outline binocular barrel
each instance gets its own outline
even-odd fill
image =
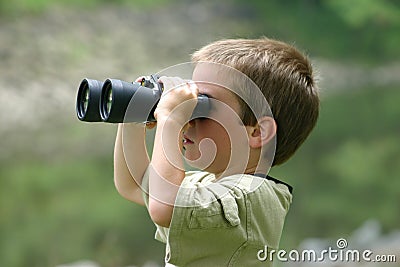
[[[154,115],[154,111],[160,98],[162,93],[161,84],[156,82],[153,77],[150,79],[143,79],[141,83],[137,82],[130,82],[114,79],[107,79],[103,82],[97,80],[83,79],[80,84],[77,95],[76,110],[77,116],[79,120],[89,122],[107,122],[111,123],[155,121]],[[198,95],[197,104],[191,118],[207,117],[210,107],[209,98],[205,95]]]

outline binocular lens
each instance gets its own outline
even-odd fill
[[[109,114],[111,110],[112,104],[112,89],[110,86],[109,89],[107,93],[106,100],[107,114]]]
[[[81,109],[83,114],[85,114],[87,111],[88,106],[89,102],[89,91],[88,87],[85,87],[83,93],[83,97],[80,104],[82,108]]]
[[[100,115],[98,111],[101,90],[103,83],[96,80],[84,79],[81,83],[78,90],[77,99],[77,104],[76,109],[78,118],[83,121],[94,122],[101,121]]]

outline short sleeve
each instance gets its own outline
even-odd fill
[[[188,228],[229,227],[240,225],[239,208],[239,202],[243,201],[243,192],[232,186],[228,183],[220,182],[209,182],[202,180],[185,179],[185,182],[182,184],[177,197],[174,209],[185,208],[189,213],[190,218]]]

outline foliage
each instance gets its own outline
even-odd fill
[[[238,5],[242,5],[244,10],[252,13],[253,19],[249,35],[254,36],[264,35],[285,40],[290,43],[301,44],[311,55],[338,60],[355,60],[367,62],[395,61],[400,59],[400,53],[398,47],[400,43],[400,2],[388,0],[377,1],[367,0],[348,1],[344,0],[295,0],[272,0],[266,1],[262,0],[248,1],[234,0]]]
[[[398,7],[395,2],[391,1],[359,0],[354,0],[350,3],[345,0],[328,0],[326,2],[327,6],[331,7],[344,21],[352,27],[356,28],[361,27],[366,24],[372,21],[374,23],[383,24],[400,23],[400,11]]]
[[[337,0],[271,0],[267,1],[261,0],[250,1],[236,0],[223,0],[227,4],[237,6],[238,17],[249,24],[238,30],[238,34],[250,37],[264,35],[284,40],[291,43],[301,44],[310,53],[314,56],[327,57],[335,59],[373,62],[394,61],[400,59],[400,52],[398,48],[400,41],[400,2],[391,0],[359,0],[355,1]],[[5,16],[18,16],[22,14],[37,14],[55,6],[65,6],[88,9],[106,5],[120,5],[134,9],[146,9],[155,7],[159,5],[178,5],[189,4],[184,2],[160,0],[87,0],[83,1],[77,0],[15,0],[11,1],[0,0],[0,15]],[[206,5],[208,1],[203,1]]]
[[[83,8],[94,8],[94,7],[106,4],[113,5],[124,5],[130,7],[134,7],[147,8],[166,3],[166,0],[86,0],[84,1],[78,0],[15,0],[11,1],[5,0],[0,0],[0,14],[7,15],[12,15],[29,14],[40,13],[52,7],[61,5],[65,6],[69,6]]]

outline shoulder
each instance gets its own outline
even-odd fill
[[[287,212],[292,201],[292,188],[287,184],[269,176],[263,177],[247,174],[237,174],[221,179],[220,184],[227,188],[236,195],[243,195],[251,205],[251,209],[255,209],[255,207],[260,206],[266,207],[267,206],[278,206],[282,208]]]
[[[292,200],[292,196],[287,185],[279,182],[278,180],[271,180],[247,174],[240,174],[229,176],[216,180],[214,175],[203,172],[188,172],[186,177],[179,190],[175,205],[175,207],[194,208],[202,211],[218,209],[227,213],[236,213],[241,210],[256,209],[263,209],[260,207],[278,207],[287,212]]]

